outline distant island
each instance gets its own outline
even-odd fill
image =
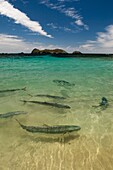
[[[3,58],[8,57],[13,57],[11,56],[16,57],[24,57],[35,56],[39,57],[37,56],[49,55],[55,57],[75,57],[73,58],[78,57],[91,57],[89,58],[93,57],[91,58],[96,57],[109,57],[113,58],[113,54],[104,54],[100,53],[102,54],[98,53],[82,53],[79,51],[75,51],[71,53],[69,53],[65,51],[62,49],[48,49],[40,50],[36,48],[35,48],[30,52],[32,53],[23,53],[25,52],[17,53],[0,53],[0,57],[2,58],[3,56]]]

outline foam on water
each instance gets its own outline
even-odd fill
[[[82,129],[77,133],[72,133],[70,136],[66,134],[63,143],[60,143],[57,135],[32,134],[25,131],[18,125],[14,118],[0,119],[0,169],[23,170],[33,169],[50,170],[102,170],[106,169],[113,170],[113,90],[113,60],[95,58],[55,58],[47,56],[40,58],[36,57],[24,58],[10,58],[0,59],[0,90],[21,88],[26,87],[28,91],[22,91],[3,93],[0,94],[0,114],[15,111],[27,111],[28,115],[21,115],[15,116],[20,122],[26,125],[41,126],[44,124],[53,125],[63,125],[67,124],[72,125],[79,125]],[[28,100],[44,101],[49,102],[54,102],[71,106],[71,109],[61,109],[53,107],[29,103],[25,104],[19,100],[23,99]],[[104,111],[100,107],[94,108],[93,105],[98,105],[102,97],[106,97],[108,99],[109,105]],[[39,94],[46,94],[66,97],[66,100],[55,99],[43,97],[32,97],[28,94],[34,95]],[[64,80],[75,84],[75,86],[59,86],[52,80]]]

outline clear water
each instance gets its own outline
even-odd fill
[[[11,118],[4,119],[0,119],[0,170],[75,170],[113,170],[113,93],[113,60],[109,59],[89,58],[56,58],[48,56],[41,56],[43,57],[17,58],[5,58],[0,59],[0,90],[21,88],[26,87],[26,91],[9,92],[5,93],[0,93],[0,113],[2,114],[14,111],[27,111],[29,114],[15,116]],[[15,120],[16,117],[24,125],[43,126],[44,124],[51,125],[79,125],[82,129],[78,132],[74,132],[71,134],[60,135],[34,134],[24,131]],[[28,103],[24,104],[21,99],[51,102],[69,105],[72,109],[62,109],[43,105]],[[32,97],[28,94],[34,95],[39,94],[47,94],[67,97],[65,100],[56,99],[52,99],[44,97]],[[109,102],[109,106],[104,110],[100,107],[94,108],[93,105],[98,105],[100,102],[102,97],[106,97]],[[76,85],[71,87],[65,86],[59,86],[52,81],[56,79],[59,80],[65,80]],[[62,142],[58,139],[62,137],[63,138]]]

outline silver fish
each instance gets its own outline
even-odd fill
[[[27,103],[25,102],[31,103],[44,105],[51,106],[55,107],[60,108],[70,109],[71,107],[67,105],[64,105],[56,103],[44,102],[36,101],[32,101],[20,100],[25,103]]]
[[[36,133],[40,133],[55,134],[60,134],[69,132],[78,131],[82,128],[80,126],[70,125],[65,125],[51,126],[41,126],[43,127],[35,126],[26,126],[22,124],[16,119],[16,120],[20,125],[22,128],[29,132]]]
[[[0,90],[0,93],[11,92],[23,90],[26,91],[26,87],[19,89],[12,89]]]
[[[0,118],[7,118],[12,117],[16,115],[25,114],[27,114],[27,112],[21,111],[17,111],[13,112],[9,112],[4,114],[0,114]]]

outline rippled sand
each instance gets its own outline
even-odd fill
[[[112,170],[113,168],[113,134],[105,134],[101,136],[101,137],[95,134],[91,135],[76,135],[65,137],[65,142],[61,143],[60,143],[58,138],[47,137],[42,137],[35,135],[31,135],[21,132],[21,138],[17,137],[15,140],[15,134],[16,133],[18,133],[15,129],[15,132],[10,132],[9,137],[3,138],[2,139],[2,143],[4,140],[4,144],[0,143],[1,144],[0,161],[0,169],[6,170],[8,169],[15,170],[15,169],[19,170],[23,169],[28,170],[35,170],[39,169],[46,170],[69,170],[67,169],[74,170],[76,169],[81,170],[85,170],[83,169],[92,170],[102,170],[107,169]],[[5,132],[9,133],[7,128]]]

